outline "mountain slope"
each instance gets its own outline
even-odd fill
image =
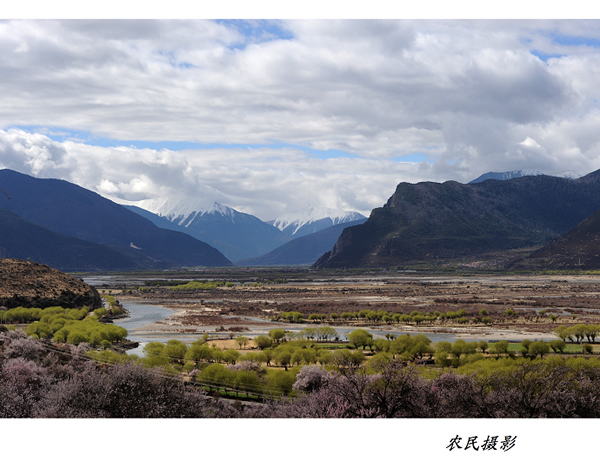
[[[185,234],[159,228],[144,218],[92,192],[65,181],[54,179],[39,179],[5,169],[0,171],[0,182],[3,189],[12,199],[0,198],[0,205],[23,219],[54,232],[90,242],[117,247],[146,256],[151,260],[171,267],[190,266],[225,266],[231,264],[222,254],[212,247]]]
[[[583,269],[587,270],[600,269],[600,211],[597,211],[575,227],[563,235],[551,241],[540,249],[534,252],[529,257],[511,264],[509,269]]]
[[[339,210],[328,208],[310,206],[303,211],[299,211],[284,215],[268,223],[270,223],[284,233],[293,238],[297,238],[326,229],[333,226],[355,221],[365,221],[366,217],[357,212]]]
[[[95,288],[72,276],[34,262],[15,259],[0,259],[0,305],[9,308],[13,308],[21,306],[28,307],[46,308],[52,306],[59,306],[67,308],[87,306],[91,310],[100,307],[102,303],[100,296]]]
[[[341,233],[346,227],[353,226],[362,223],[362,220],[357,220],[342,224],[339,224],[305,236],[294,239],[270,252],[269,253],[256,258],[247,259],[235,262],[236,265],[244,266],[289,265],[304,265],[314,263],[319,257],[332,248],[335,244]]]
[[[182,198],[178,199],[145,200],[139,203],[141,209],[128,208],[152,221],[159,226],[167,227],[171,224],[176,225],[176,229],[204,242],[216,248],[232,261],[262,255],[288,242],[291,238],[274,227],[249,214],[243,213],[218,203],[207,205],[200,202],[195,204]]]
[[[368,220],[362,225],[345,229],[333,249],[315,262],[315,267],[375,267],[400,265],[415,261],[458,258],[467,255],[543,244],[565,232],[600,208],[600,170],[578,179],[569,179],[546,176],[530,176],[502,181],[490,180],[475,184],[460,184],[452,181],[441,184],[428,182],[415,184],[401,183],[385,206],[373,210]]]
[[[53,268],[65,271],[131,270],[169,267],[168,263],[152,260],[136,252],[98,244],[55,233],[25,220],[0,207],[0,257],[6,258],[29,259],[36,262],[45,264]]]

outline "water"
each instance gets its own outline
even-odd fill
[[[129,319],[115,320],[115,324],[129,330],[128,339],[140,343],[138,348],[128,350],[128,354],[143,356],[143,348],[149,342],[156,341],[164,343],[172,339],[176,339],[186,343],[191,343],[199,339],[199,334],[190,334],[149,333],[139,329],[147,325],[162,321],[175,312],[169,309],[135,302],[122,300],[121,304],[131,313]],[[466,340],[487,340],[498,339],[492,334],[478,336],[458,335],[460,329],[457,333],[410,332],[403,331],[396,328],[375,329],[365,326],[364,328],[376,338],[385,338],[386,333],[398,336],[405,334],[415,335],[422,334],[428,337],[432,343],[443,341],[453,342],[460,338]],[[318,326],[307,324],[290,325],[279,322],[274,322],[254,317],[247,317],[250,326],[252,321],[269,323],[269,326],[253,329],[242,334],[252,339],[259,335],[266,335],[271,328],[282,327],[289,331],[298,332],[310,327],[318,328]],[[356,327],[335,327],[341,341],[347,341],[348,333],[361,328]],[[211,331],[210,335],[217,335],[221,337],[227,337],[229,332],[217,333]],[[511,340],[521,340],[528,337],[516,335],[510,337]]]
[[[128,350],[128,354],[134,354],[139,356],[143,356],[143,348],[147,342],[154,341],[166,342],[166,341],[174,338],[172,335],[168,337],[159,337],[145,336],[141,334],[137,334],[135,330],[156,322],[164,320],[174,313],[172,310],[160,307],[141,304],[131,301],[125,301],[121,300],[120,303],[129,311],[130,317],[126,319],[117,319],[113,323],[126,329],[129,333],[127,339],[139,343],[138,347],[134,349]]]
[[[121,300],[120,302],[130,313],[130,317],[126,319],[117,320],[118,325],[130,331],[134,330],[167,318],[175,312],[172,310],[160,307],[141,304],[131,301],[125,301]]]

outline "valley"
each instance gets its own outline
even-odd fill
[[[381,338],[386,334],[424,333],[433,341],[458,339],[489,340],[553,339],[559,325],[600,324],[600,277],[592,275],[508,275],[475,273],[464,275],[405,273],[385,271],[366,273],[326,273],[307,270],[259,270],[255,272],[232,270],[227,272],[177,273],[161,278],[157,275],[120,275],[83,277],[95,285],[101,293],[111,293],[125,306],[142,304],[164,308],[174,312],[168,318],[130,329],[130,338],[138,336],[144,341],[176,338],[190,342],[205,334],[215,337],[227,338],[233,334],[254,337],[275,328],[282,328],[293,333],[312,327],[327,326],[335,328],[342,342],[353,329],[364,328]],[[204,289],[179,289],[173,284],[192,280],[209,282],[217,280],[230,285]],[[299,318],[286,318],[286,314],[303,315]],[[460,311],[462,319],[451,315]]]

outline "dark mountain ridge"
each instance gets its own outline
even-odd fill
[[[97,194],[63,180],[53,179],[40,179],[5,169],[0,171],[0,182],[3,189],[12,199],[0,198],[0,205],[22,219],[59,234],[98,244],[119,248],[145,256],[151,263],[167,265],[171,267],[192,266],[226,266],[232,264],[218,250],[186,234],[158,228],[152,222]]]
[[[122,248],[102,245],[55,233],[21,218],[3,208],[0,208],[0,257],[5,258],[28,259],[64,271],[91,271],[157,269],[167,268],[170,264],[163,261],[153,260],[131,249]]]
[[[313,266],[320,268],[384,267],[401,265],[416,261],[427,261],[457,258],[480,253],[540,245],[564,233],[600,208],[600,170],[578,179],[570,179],[540,175],[503,180],[488,180],[473,184],[462,184],[452,181],[441,183],[424,182],[416,184],[401,183],[385,205],[373,210],[365,224],[345,229],[332,250],[321,257]]]

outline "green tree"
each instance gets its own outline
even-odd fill
[[[315,313],[308,315],[308,319],[314,321],[320,320],[320,314],[316,314]]]
[[[559,352],[563,353],[565,348],[566,348],[566,342],[561,339],[557,339],[555,340],[550,341],[550,346],[554,352],[561,351]]]
[[[323,326],[325,327],[320,327],[316,329],[316,334],[319,338],[320,339],[327,341],[330,339],[334,339],[338,336],[337,332],[334,328],[327,326]]]
[[[207,344],[203,344],[193,343],[188,349],[185,354],[184,360],[190,362],[197,363],[201,361],[210,361],[212,358],[212,351]]]
[[[166,356],[173,362],[182,363],[188,349],[186,344],[178,340],[173,339],[168,341],[164,349],[163,350],[162,354]]]
[[[325,350],[321,349],[318,353],[317,361],[322,365],[329,364],[330,364],[333,358],[333,352],[330,350]]]
[[[285,349],[287,350],[282,350],[278,353],[277,354],[275,358],[275,362],[280,365],[283,366],[286,371],[288,370],[288,366],[291,362],[292,354],[289,350]]]
[[[532,342],[531,340],[527,339],[523,339],[521,342],[521,345],[527,352]]]
[[[238,359],[239,359],[240,355],[241,354],[237,351],[232,349],[228,349],[223,352],[222,357],[223,361],[228,364],[235,364]]]
[[[453,364],[453,360],[449,358],[449,354],[447,351],[441,350],[436,350],[434,354],[435,364],[439,367],[447,367],[452,365]]]
[[[567,335],[567,328],[565,325],[561,325],[555,329],[554,334],[558,337],[564,341],[566,341]]]
[[[291,394],[293,386],[296,380],[296,376],[293,371],[269,370],[267,377],[266,391],[275,396],[279,396],[283,395],[287,396]]]
[[[373,335],[367,331],[362,329],[358,329],[351,332],[348,336],[348,340],[357,348],[361,346],[365,348],[372,345],[373,341]]]
[[[272,343],[272,339],[269,337],[262,335],[260,335],[254,338],[254,342],[258,347],[261,350],[271,347]]]
[[[351,351],[347,349],[342,349],[340,350],[335,350],[331,359],[331,363],[336,366],[342,371],[346,369],[357,369],[367,357],[360,351]]]
[[[271,338],[274,343],[279,343],[285,336],[285,331],[282,329],[276,328],[278,329],[272,329],[268,332],[268,336]]]
[[[238,336],[235,340],[239,347],[241,349],[245,347],[249,341],[249,338],[244,336]]]
[[[529,355],[533,358],[537,357],[537,355],[539,355],[542,359],[545,354],[549,353],[550,348],[549,344],[543,341],[533,341],[529,346]]]
[[[235,375],[236,374],[232,372],[224,366],[220,364],[211,364],[207,366],[198,374],[197,379],[198,381],[208,383],[214,386],[219,386],[232,387]]]
[[[482,341],[484,340],[480,341],[479,342],[479,348],[483,351],[481,352],[486,353],[486,350],[488,350],[489,345],[487,341]]]
[[[254,371],[243,370],[235,373],[235,376],[233,380],[233,384],[235,388],[244,391],[257,393],[258,392],[262,392],[263,388],[258,373]]]
[[[498,357],[502,354],[507,354],[509,345],[508,341],[504,340],[500,340],[502,341],[495,342],[492,347],[488,350],[490,354],[492,354]]]
[[[70,344],[77,345],[84,342],[88,342],[89,340],[88,336],[81,330],[75,330],[70,332],[67,338],[67,342]]]

